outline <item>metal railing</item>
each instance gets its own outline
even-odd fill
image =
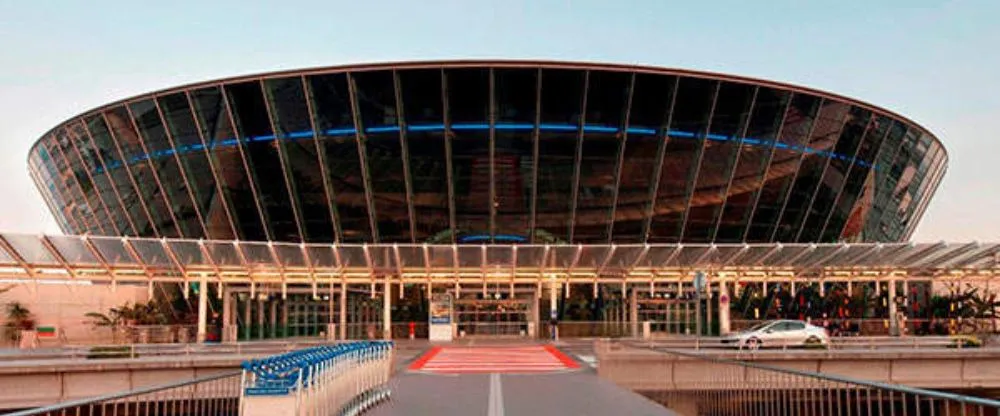
[[[240,371],[231,371],[222,374],[138,389],[107,395],[56,404],[49,406],[11,413],[7,416],[91,416],[120,415],[157,415],[168,416],[173,415],[196,416],[239,416]]]
[[[364,341],[310,348],[272,357],[244,362],[242,375],[243,385],[240,406],[242,416],[354,414],[365,410],[379,401],[389,398],[388,382],[392,367],[393,343],[384,341]]]
[[[845,351],[875,350],[910,349],[957,349],[980,348],[994,349],[995,345],[985,340],[970,336],[957,336],[908,336],[904,337],[886,336],[831,337],[828,344],[808,344],[801,342],[789,340],[770,340],[759,348],[751,348],[737,342],[727,342],[727,337],[711,337],[681,336],[654,338],[644,341],[643,345],[665,348],[697,350],[744,350],[765,351],[802,349],[806,350]]]
[[[778,367],[759,363],[720,358],[693,352],[653,347],[649,349],[665,355],[675,363],[658,385],[664,388],[640,390],[639,392],[683,415],[942,415],[948,416],[997,415],[1000,410],[1000,401],[957,394],[856,379],[834,375]]]

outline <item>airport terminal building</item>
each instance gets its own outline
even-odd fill
[[[129,98],[75,116],[46,133],[29,152],[29,171],[64,232],[76,235],[259,242],[291,246],[365,247],[371,286],[333,274],[296,296],[282,276],[280,299],[258,295],[269,283],[236,282],[225,290],[219,327],[239,326],[242,334],[274,335],[303,318],[314,329],[324,322],[346,325],[370,321],[382,327],[404,320],[426,321],[427,298],[441,289],[454,298],[455,320],[490,330],[481,322],[537,324],[546,306],[561,320],[578,311],[585,321],[620,322],[675,320],[681,303],[690,303],[683,287],[694,273],[727,268],[720,255],[695,255],[676,265],[682,247],[714,251],[731,246],[726,259],[735,265],[750,247],[776,256],[789,247],[803,247],[793,263],[820,247],[843,257],[845,247],[863,247],[873,256],[884,246],[909,240],[946,170],[949,156],[939,140],[922,126],[888,110],[835,94],[781,83],[720,74],[640,66],[530,61],[443,61],[342,66],[246,76],[178,87]],[[639,267],[650,249],[663,248],[664,267],[649,267],[652,278],[611,283],[609,263]],[[552,285],[519,280],[517,249],[545,248],[534,266],[541,280],[554,268],[568,279]],[[442,273],[457,276],[436,284],[430,250],[441,247],[457,253]],[[422,251],[424,275],[408,281],[399,247]],[[741,286],[721,278],[707,289],[716,308]],[[602,251],[581,281],[571,268],[581,261],[583,246]],[[393,247],[392,267],[374,267],[368,247]],[[497,274],[492,251],[515,252],[508,275]],[[352,286],[374,301],[347,311]],[[480,247],[483,253],[474,266],[465,265],[457,252]],[[559,247],[577,249],[576,260],[560,263],[554,258]],[[474,284],[461,281],[462,268],[482,270]],[[635,247],[635,258],[614,259],[616,247]],[[316,297],[317,285],[342,294],[325,301]],[[285,270],[290,268],[273,249],[269,258]],[[767,266],[763,255],[754,262],[744,262],[747,269]],[[240,252],[240,260],[249,268],[255,254]],[[851,251],[851,261],[861,261],[863,253]],[[816,263],[808,273],[823,272],[823,264]],[[676,296],[656,296],[669,287]]]

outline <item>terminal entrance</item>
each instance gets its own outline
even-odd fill
[[[513,296],[509,293],[501,293],[468,295],[464,294],[456,299],[454,303],[454,316],[457,327],[457,337],[527,337],[534,333],[533,327],[537,324],[537,300],[533,292],[515,292]]]

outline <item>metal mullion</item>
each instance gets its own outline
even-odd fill
[[[919,204],[914,208],[909,222],[903,230],[903,235],[908,239],[910,234],[914,231],[919,221],[913,220],[922,217],[923,213],[930,201],[930,197],[925,197],[932,187],[936,188],[935,181],[939,180],[942,169],[942,164],[935,166],[930,166],[921,178],[921,185],[918,189],[920,201],[916,204]],[[943,152],[942,148],[935,148],[930,163],[934,162],[940,152]]]
[[[215,273],[216,280],[220,287],[219,295],[223,295],[222,287],[224,284],[223,274],[221,268],[210,255],[204,245],[203,241],[199,241],[198,246],[202,256]],[[180,264],[176,254],[170,244],[166,240],[162,240],[161,243],[165,251],[175,265]],[[182,266],[181,270],[185,270]]]
[[[373,192],[368,164],[366,145],[366,140],[363,130],[360,112],[358,108],[355,80],[352,74],[349,72],[345,74],[347,79],[349,96],[353,122],[355,130],[355,136],[359,157],[359,165],[361,170],[365,194],[369,217],[369,224],[371,228],[372,243],[380,241],[377,219],[377,213],[374,205]]]
[[[258,187],[255,170],[251,169],[251,164],[244,145],[244,141],[239,128],[236,123],[229,101],[230,101],[224,84],[220,84],[218,87],[225,112],[237,142],[236,147],[240,155],[243,167],[251,189],[265,235],[268,241],[273,240],[273,232],[268,219],[269,215],[260,202],[262,200]]]
[[[110,211],[101,196],[101,193],[91,173],[77,147],[74,141],[79,138],[67,127],[63,127],[63,131],[66,135],[67,142],[72,149],[88,179],[92,185],[98,203],[101,207],[107,217],[111,227],[117,236],[122,234],[117,225]],[[60,147],[60,152],[63,153],[63,160],[67,160],[66,154]],[[82,190],[82,186],[80,186],[81,194],[86,200],[86,195]],[[105,227],[98,227],[103,230]]]
[[[401,84],[398,71],[394,70],[392,72],[394,86],[395,102],[395,106],[397,117],[397,124],[399,127],[399,138],[401,149],[401,155],[404,177],[407,207],[410,227],[410,241],[416,244],[416,223],[415,210],[413,200],[413,185],[409,163],[410,158],[409,153],[408,139],[405,119],[404,106],[402,101]]]
[[[277,254],[272,243],[268,242],[267,244],[268,250],[271,255],[275,265],[277,267],[281,281],[283,299],[287,298],[286,297],[288,282],[287,284],[287,278],[286,269]],[[315,275],[310,272],[310,276],[312,283],[312,291],[315,299],[317,292],[317,287],[318,283]]]
[[[239,260],[240,260],[241,265],[247,273],[247,277],[251,284],[256,284],[254,277],[252,268],[247,261],[242,249],[241,245],[239,241],[231,241],[232,244]]]
[[[532,135],[532,191],[530,205],[529,232],[529,243],[535,243],[535,232],[537,221],[536,217],[537,213],[538,180],[540,143],[541,106],[541,99],[542,77],[543,73],[540,67],[536,72],[536,84],[535,117]]]
[[[801,237],[802,232],[806,225],[811,214],[815,200],[823,186],[824,179],[832,163],[833,158],[832,151],[830,156],[825,156],[826,160],[822,171],[819,177],[816,186],[813,191],[808,204],[805,207],[805,211],[802,215],[801,223],[795,234],[794,241],[798,241]],[[851,108],[849,108],[842,124],[836,135],[837,138],[831,146],[831,149],[835,150],[837,145],[842,138],[845,129],[849,122]],[[862,135],[862,141],[871,123],[871,119],[866,125],[865,131]],[[855,154],[861,148],[860,143],[855,150]]]
[[[229,206],[230,202],[228,192],[222,185],[223,181],[216,168],[214,155],[211,153],[210,148],[204,136],[199,115],[199,112],[192,99],[189,90],[185,90],[183,93],[193,120],[202,149],[212,175],[217,194],[221,201],[227,217],[234,238],[240,238],[239,228],[236,225],[236,220],[235,213]]]
[[[489,101],[488,108],[488,124],[489,128],[488,132],[489,150],[489,172],[490,176],[489,189],[489,216],[489,231],[491,244],[495,242],[496,226],[497,204],[496,184],[495,137],[496,112],[495,95],[495,76],[494,69],[490,68],[488,74]]]
[[[0,234],[0,253],[6,251],[9,256],[24,269],[25,273],[37,284],[37,275],[29,263],[24,258],[19,251],[16,250],[9,242],[6,237]],[[86,239],[86,236],[82,236],[81,239]]]
[[[780,141],[783,133],[788,114],[791,109],[792,102],[795,96],[795,92],[789,93],[783,114],[772,142],[770,151],[765,163],[763,173],[760,177],[760,184],[755,190],[752,204],[750,206],[750,212],[746,217],[747,223],[741,238],[742,242],[746,243],[747,236],[753,223],[753,219],[759,203],[763,188],[767,181],[767,177],[769,173],[777,147],[777,145]]]
[[[711,108],[708,115],[708,119],[701,138],[702,143],[699,149],[694,171],[691,175],[686,186],[689,187],[685,197],[686,202],[681,221],[678,241],[683,241],[684,239],[692,201],[694,196],[697,192],[698,179],[706,150],[709,141],[707,136],[711,131],[719,95],[721,88],[722,81],[716,81],[716,86],[713,95]]]
[[[167,120],[161,107],[157,96],[153,96],[151,100],[154,104],[157,114],[160,119],[166,137],[182,180],[185,185],[186,192],[192,203],[192,207],[202,230],[203,236],[209,236],[207,224],[199,206],[198,200],[195,196],[193,183],[189,180],[183,163],[180,158],[174,138]]]
[[[318,127],[316,111],[313,102],[313,95],[312,90],[304,75],[300,75],[300,82],[302,83],[310,124],[314,138],[313,142],[316,151],[324,189],[334,233],[334,241],[338,242],[342,240],[342,232],[336,200],[336,193],[330,180],[327,168],[327,160],[325,148],[320,142],[320,137],[321,133]]]
[[[275,104],[262,77],[258,81],[266,111],[269,125],[277,143],[276,147],[280,163],[282,167],[282,176],[285,182],[286,188],[290,202],[292,206],[293,215],[299,237],[299,241],[307,241],[307,235],[303,226],[303,222],[299,200],[299,195],[295,188],[295,184],[292,179],[288,158],[285,152],[284,144],[277,127],[275,112],[272,108]]]
[[[92,229],[106,235],[108,233],[101,224],[96,214],[97,212],[91,205],[84,194],[83,189],[67,160],[65,154],[62,150],[59,141],[59,137],[56,133],[50,136],[55,143],[50,143],[47,150],[50,154],[54,153],[53,148],[57,151],[63,162],[64,167],[68,172],[63,172],[59,170],[59,165],[55,166],[60,178],[70,195],[72,195],[72,187],[69,180],[62,177],[67,173],[72,177],[72,183],[74,183],[80,199],[85,206],[89,214],[86,219],[91,220],[87,224],[96,224]],[[92,225],[88,225],[88,229],[91,229]],[[64,136],[67,141],[71,139]],[[42,146],[47,146],[43,142]]]
[[[634,95],[634,90],[636,78],[634,71],[631,76],[623,122],[619,124],[623,126],[622,131],[622,135],[618,149],[618,156],[615,169],[615,182],[613,190],[612,203],[610,210],[610,216],[606,232],[607,236],[607,242],[610,243],[614,241],[612,236],[614,228],[616,214],[621,183],[622,167],[624,163],[624,157],[627,143],[631,109]]]
[[[721,202],[713,230],[710,236],[709,241],[715,242],[721,225],[729,197],[729,193],[743,154],[743,142],[746,137],[756,109],[757,99],[759,93],[760,87],[756,85],[753,92],[750,105],[747,114],[747,118],[739,134],[736,155],[733,156],[733,161],[725,189],[722,196],[723,200]]]
[[[572,180],[573,187],[571,191],[571,212],[568,230],[568,242],[572,243],[574,239],[579,192],[579,186],[581,170],[581,163],[583,148],[583,141],[585,137],[584,129],[586,125],[587,102],[589,91],[590,70],[585,70],[584,75],[582,101],[580,111],[580,119],[578,123],[578,130],[576,148],[576,152],[574,162],[574,171]]]
[[[97,188],[97,183],[93,175],[87,166],[82,152],[77,144],[77,140],[90,140],[80,136],[67,128],[67,133],[72,135],[76,140],[71,140],[70,142],[77,156],[80,160],[84,167],[87,175],[91,182]],[[102,196],[100,190],[95,189],[101,204],[112,222],[112,225],[118,235],[129,234],[128,232],[124,232],[118,226],[117,222],[113,219],[112,210],[108,208],[108,204]],[[119,204],[122,213],[128,224],[127,224],[133,231],[130,233],[135,234],[134,227],[126,209]],[[105,176],[108,183],[117,195],[117,191],[111,177],[103,167],[102,162],[102,172]],[[86,130],[83,120],[79,120],[82,129]]]
[[[788,204],[788,200],[794,187],[796,181],[801,173],[801,166],[808,152],[802,151],[796,163],[794,171],[795,175],[791,177],[791,181],[783,193],[782,202],[782,206],[776,219],[770,236],[767,241],[771,242],[775,239],[786,209]],[[804,140],[806,146],[810,143],[823,110],[823,106],[828,100],[821,97],[816,112],[815,116],[810,126],[809,131]]]
[[[447,76],[443,67],[440,71],[444,132],[447,186],[449,210],[450,242],[453,243],[456,241],[456,213],[454,189],[454,179],[452,149],[452,136],[447,89]]]
[[[108,276],[109,281],[112,287],[117,286],[117,277],[112,267],[107,260],[92,243],[89,236],[84,235],[80,237],[81,244],[96,258],[100,265],[100,266],[104,268]]]
[[[174,206],[167,191],[167,187],[163,186],[156,168],[151,161],[152,157],[147,157],[145,161],[140,163],[145,163],[149,169],[155,183],[158,188],[167,208],[168,214],[174,225],[174,227],[177,231],[179,236],[185,237],[183,228],[174,213]],[[131,124],[136,134],[136,138],[144,155],[150,155],[143,132],[139,127],[135,117],[128,103],[122,104],[122,106],[125,110]]]
[[[901,123],[905,128],[903,133],[900,137],[896,150],[889,160],[889,166],[883,167],[890,170],[895,163],[900,154],[906,145],[906,137],[911,128],[906,125]],[[880,223],[885,216],[886,212],[884,209],[878,216],[875,222],[876,224]],[[875,199],[878,197],[877,192],[873,194],[872,205],[873,207],[879,205]],[[887,172],[886,177],[888,179],[891,172]],[[876,162],[873,167],[878,165]]]
[[[162,236],[164,233],[159,230],[158,223],[153,217],[151,213],[141,190],[136,181],[133,173],[129,164],[124,156],[116,134],[108,121],[106,113],[101,112],[100,117],[107,130],[109,139],[113,145],[121,163],[126,172],[126,176],[134,191],[134,194],[149,222],[149,226],[157,237]],[[93,142],[93,137],[91,136],[92,141],[96,150],[97,149],[96,142]],[[136,228],[136,233],[139,234],[140,230]],[[124,201],[121,201],[122,206],[125,206]],[[100,156],[100,151],[96,153]]]
[[[627,267],[624,273],[624,279],[627,281],[628,276],[630,276],[639,263],[646,258],[651,247],[647,242],[644,246],[641,252]]]
[[[834,212],[839,204],[849,181],[852,177],[853,168],[857,162],[863,143],[865,137],[863,135],[862,142],[858,146],[848,168],[848,173],[845,177],[842,185],[835,198],[830,211],[827,216],[820,230],[820,239],[824,235]],[[885,146],[885,140],[891,130],[892,125],[896,122],[890,119],[890,123],[885,132],[879,141],[879,147],[873,158],[872,163],[877,160]],[[868,131],[874,131],[872,127],[879,115],[873,113],[872,118],[869,122],[869,126],[866,130],[866,137]]]
[[[947,170],[947,165],[942,165],[937,168],[933,180],[931,187],[929,189],[931,197],[936,193],[939,186],[942,182],[942,179]],[[911,236],[915,231],[918,224],[918,221],[911,220],[910,224],[904,232],[903,236],[903,240],[909,240]],[[923,216],[930,203],[931,198],[927,196],[924,200],[918,210],[914,218],[919,219]]]
[[[669,128],[672,122],[673,111],[676,104],[677,89],[679,85],[680,76],[677,76],[672,89],[670,102],[665,117],[664,123],[661,127],[662,139],[659,143],[656,159],[657,159],[657,164],[654,171],[653,182],[650,187],[650,196],[648,199],[648,205],[642,229],[642,241],[646,243],[649,239],[651,226],[662,173],[662,169],[665,157],[666,149],[670,141],[669,132]]]
[[[125,249],[138,263],[149,281],[150,289],[151,293],[154,280],[153,274],[150,270],[149,265],[143,260],[134,247],[127,236],[121,237],[122,244]],[[184,275],[184,270],[182,267],[181,271]]]

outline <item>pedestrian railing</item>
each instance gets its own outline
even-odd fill
[[[266,358],[243,362],[243,385],[240,408],[243,416],[264,416],[336,414],[356,414],[389,397],[388,381],[391,374],[393,343],[384,341],[361,341],[333,345],[314,347]]]
[[[663,379],[640,392],[682,415],[923,415],[974,416],[997,415],[1000,410],[1000,401],[984,398],[857,379],[828,374],[779,367],[760,363],[722,358],[695,352],[653,347],[648,348],[664,355],[673,362],[668,374],[662,375]]]
[[[174,415],[195,416],[235,416],[239,415],[240,381],[241,371],[230,371],[222,374],[127,391],[11,413],[7,416],[66,416],[99,415],[149,415],[170,416]]]

